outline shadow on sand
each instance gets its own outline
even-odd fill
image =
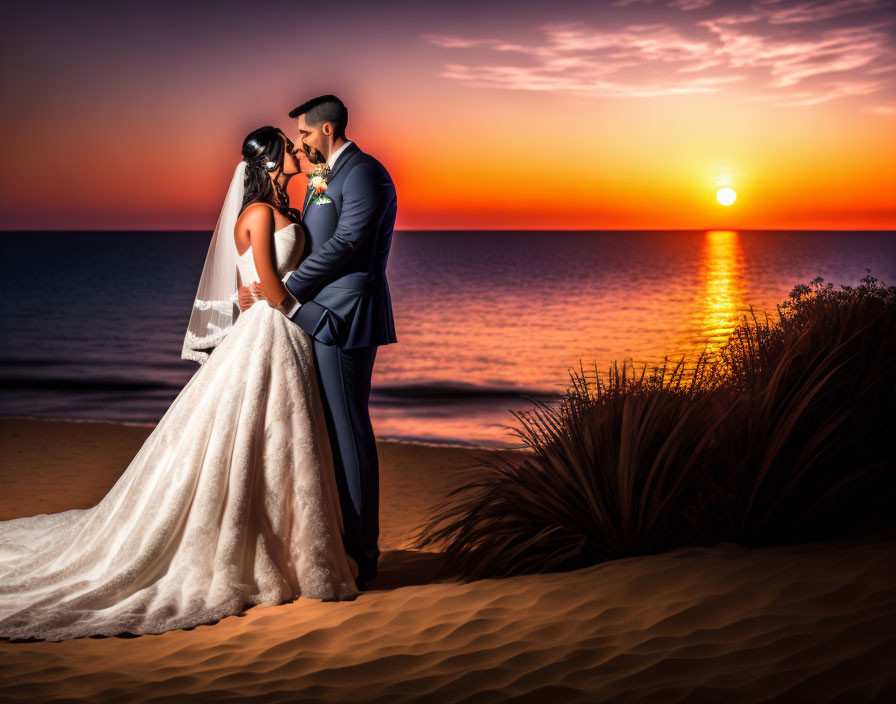
[[[381,554],[378,564],[378,572],[376,578],[369,583],[364,591],[383,591],[397,589],[403,587],[424,585],[440,581],[437,577],[439,570],[444,567],[444,556],[440,553],[415,550],[387,550]]]

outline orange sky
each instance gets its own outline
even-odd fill
[[[398,229],[510,228],[555,229],[752,229],[757,228],[896,229],[896,63],[891,2],[852,0],[824,3],[619,0],[585,11],[573,3],[494,3],[470,16],[477,4],[461,2],[442,9],[427,3],[384,3],[374,10],[348,4],[336,29],[315,26],[312,42],[297,3],[260,3],[251,22],[265,31],[246,31],[246,8],[228,2],[122,10],[113,4],[93,22],[63,3],[36,3],[19,9],[2,31],[4,58],[2,128],[7,136],[0,174],[0,229],[107,229],[212,228],[246,132],[264,123],[295,133],[287,111],[310,96],[335,91],[350,107],[349,137],[386,164],[396,182],[399,199]],[[722,184],[736,189],[738,200],[726,208],[714,198]],[[315,49],[318,35],[333,37],[333,50]]]

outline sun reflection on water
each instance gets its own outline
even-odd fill
[[[744,258],[739,233],[731,230],[710,230],[705,233],[698,266],[699,288],[700,293],[698,320],[701,327],[699,331],[700,338],[705,341],[707,353],[716,353],[739,322],[745,299],[745,287],[743,279]]]

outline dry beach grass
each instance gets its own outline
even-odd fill
[[[574,372],[570,391],[556,408],[540,403],[533,413],[519,414],[518,436],[532,453],[522,461],[496,456],[442,502],[412,543],[416,547],[443,546],[446,559],[444,573],[471,579],[583,567],[605,560],[728,541],[753,546],[853,535],[891,523],[896,495],[896,446],[891,439],[896,413],[896,286],[884,286],[868,275],[859,287],[834,287],[817,278],[811,286],[796,286],[774,322],[744,319],[715,356],[701,355],[693,365],[635,370],[614,363],[605,381]]]

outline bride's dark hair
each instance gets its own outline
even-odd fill
[[[289,207],[289,197],[285,190],[277,183],[276,179],[272,181],[268,174],[277,173],[283,169],[285,135],[280,129],[270,126],[265,126],[251,132],[244,140],[242,148],[242,155],[247,164],[244,183],[245,191],[241,211],[252,202],[262,202],[270,204],[295,221],[299,219],[299,211]],[[275,163],[269,169],[266,164],[271,162]]]

